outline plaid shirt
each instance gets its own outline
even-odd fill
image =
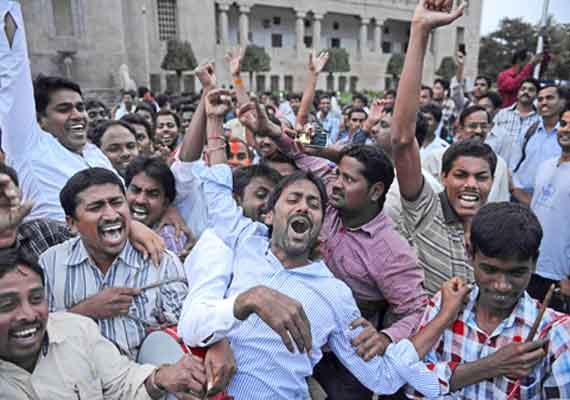
[[[165,225],[158,233],[164,241],[166,249],[177,255],[180,258],[189,240],[186,234],[184,233],[179,237],[176,236],[176,228],[172,225]]]
[[[17,239],[21,248],[27,253],[34,256],[37,259],[44,251],[53,246],[61,243],[72,237],[72,235],[66,224],[58,221],[43,218],[41,219],[36,219],[20,224],[17,230]]]
[[[448,393],[442,398],[453,399],[506,399],[513,390],[516,382],[502,376],[465,387],[453,393],[449,393],[449,385],[455,369],[458,365],[476,361],[492,354],[499,349],[512,342],[521,342],[525,340],[539,312],[539,303],[525,292],[509,317],[502,322],[490,336],[477,326],[475,311],[475,306],[479,291],[476,286],[470,294],[469,302],[451,328],[446,330],[433,348],[426,356],[427,366],[438,375],[441,386],[441,393]],[[520,389],[515,392],[514,399],[527,400],[552,399],[570,399],[570,318],[548,308],[543,317],[538,331],[541,338],[549,339],[547,356],[535,367],[530,375],[521,380]],[[429,303],[419,328],[420,330],[438,314],[441,302],[441,291]],[[408,387],[408,398],[424,398]]]

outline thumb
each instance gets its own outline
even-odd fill
[[[31,201],[27,201],[21,204],[21,205],[16,212],[15,217],[16,221],[18,221],[18,224],[30,213],[34,205],[35,204]]]
[[[448,24],[452,23],[453,22],[462,16],[467,5],[467,3],[466,2],[462,2],[462,4],[449,14],[448,14],[446,19]]]
[[[210,360],[206,360],[205,364],[206,374],[206,392],[210,392],[215,383],[215,379],[212,362]]]

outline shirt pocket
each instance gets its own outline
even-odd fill
[[[86,381],[85,382],[71,383],[66,383],[63,390],[61,391],[58,390],[57,397],[53,397],[59,400],[103,400],[103,395],[101,387],[96,387],[97,383],[90,383]],[[46,398],[50,398],[49,396]]]

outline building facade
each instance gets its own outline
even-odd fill
[[[310,51],[342,46],[350,55],[351,72],[320,77],[319,89],[346,91],[367,90],[380,91],[392,84],[386,70],[390,57],[406,51],[410,30],[410,22],[417,0],[115,0],[21,0],[24,14],[33,75],[39,73],[64,75],[76,80],[90,93],[104,95],[118,92],[123,79],[119,71],[122,64],[128,66],[130,76],[137,84],[150,86],[155,93],[166,91],[199,91],[199,84],[190,72],[184,73],[180,88],[175,73],[161,70],[160,65],[166,51],[166,40],[177,39],[190,42],[197,61],[215,60],[219,83],[229,85],[231,81],[223,58],[228,49],[249,44],[264,46],[271,59],[271,72],[257,74],[253,80],[253,91],[302,91]],[[425,66],[424,82],[431,83],[443,58],[454,55],[461,43],[467,49],[466,77],[473,77],[477,70],[482,0],[475,0],[470,2],[465,16],[453,25],[435,31],[431,38]],[[249,82],[245,73],[244,82]]]

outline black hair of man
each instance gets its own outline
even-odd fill
[[[529,53],[528,49],[524,48],[525,49],[520,49],[516,51],[513,55],[511,63],[511,65],[515,65],[520,64],[526,61],[528,57],[528,53]]]
[[[385,92],[383,97],[385,98],[390,95],[394,97],[394,99],[396,98],[397,94],[396,90],[392,89],[390,89]]]
[[[287,100],[290,101],[294,99],[300,101],[302,99],[302,95],[299,93],[292,93],[287,96]],[[270,94],[266,94],[269,96],[270,96]]]
[[[368,182],[369,187],[379,182],[383,183],[384,189],[383,196],[380,197],[379,202],[380,209],[382,209],[385,202],[386,196],[395,178],[394,165],[389,155],[378,146],[366,145],[353,145],[344,148],[340,154],[340,159],[347,157],[352,157],[362,164],[364,168],[362,174]]]
[[[442,118],[442,112],[441,107],[435,104],[431,103],[428,104],[420,107],[420,112],[424,114],[429,114],[433,116],[437,123],[438,124],[439,124]]]
[[[472,254],[479,252],[485,256],[504,260],[511,259],[519,261],[525,261],[532,259],[535,263],[539,255],[539,247],[544,233],[538,219],[529,207],[518,203],[508,202],[488,203],[482,207],[472,220],[470,241]]]
[[[145,118],[140,115],[134,113],[130,113],[122,116],[120,121],[124,122],[130,126],[135,125],[143,125],[152,143],[154,143],[155,134],[154,130],[152,126]]]
[[[450,87],[450,82],[444,79],[438,78],[434,80],[434,86],[439,83],[440,84],[441,84],[445,91],[448,91]]]
[[[62,77],[52,76],[47,76],[40,74],[34,81],[34,97],[36,108],[36,113],[39,115],[45,115],[47,107],[49,103],[51,95],[55,92],[64,89],[73,91],[82,96],[82,93],[79,85],[72,81]]]
[[[393,107],[385,107],[383,111],[383,113],[389,115],[393,115],[394,109]]]
[[[165,105],[171,101],[171,99],[169,95],[165,94],[161,94],[157,96],[155,100],[160,108],[164,107]]]
[[[497,156],[490,146],[476,139],[467,139],[453,144],[449,147],[447,149],[443,155],[442,162],[442,174],[447,175],[451,170],[454,162],[460,157],[469,157],[480,158],[484,160],[489,164],[491,175],[494,176],[497,163]]]
[[[321,203],[321,209],[323,213],[323,219],[327,207],[328,199],[326,188],[321,178],[316,175],[311,171],[298,170],[279,181],[269,196],[266,207],[266,211],[273,211],[279,199],[286,188],[295,183],[300,181],[307,180],[313,183],[317,188],[320,195]]]
[[[42,268],[39,264],[35,256],[24,250],[24,247],[17,246],[10,248],[1,250],[0,265],[0,280],[8,273],[16,270],[20,266],[24,266],[28,268],[39,275],[44,285],[45,283],[44,272]]]
[[[521,82],[521,86],[520,87],[526,83],[530,83],[534,86],[535,86],[537,93],[541,88],[540,82],[537,79],[530,77],[525,79]]]
[[[142,99],[146,93],[150,92],[149,88],[144,86],[140,86],[139,88],[138,86],[137,93],[138,97]]]
[[[136,131],[132,127],[132,126],[125,122],[121,120],[106,120],[108,121],[103,121],[93,128],[93,132],[90,138],[97,147],[101,147],[101,140],[104,135],[108,129],[114,126],[120,126],[128,130],[133,136],[136,141]]]
[[[98,100],[94,99],[87,99],[85,103],[85,108],[88,112],[90,109],[97,108],[103,108],[107,113],[108,111],[108,109],[106,105],[102,102]]]
[[[416,112],[416,117],[415,136],[419,146],[421,147],[425,138],[427,135],[428,127],[427,122],[425,118],[421,112]]]
[[[154,117],[155,111],[153,107],[144,101],[143,101],[136,104],[135,111],[133,112],[137,113],[139,111],[146,111],[150,113],[154,120]]]
[[[245,189],[253,179],[259,177],[268,179],[271,182],[276,185],[284,178],[274,169],[262,163],[258,164],[234,169],[232,173],[233,189],[233,194],[238,197],[243,198]]]
[[[356,100],[361,100],[365,107],[368,103],[368,100],[366,96],[364,94],[360,93],[356,93],[352,96],[352,100],[353,102]]]
[[[351,108],[348,114],[349,119],[351,119],[353,114],[356,113],[361,113],[365,114],[365,120],[368,116],[368,113],[366,112],[364,108]]]
[[[66,183],[60,192],[60,202],[66,216],[73,218],[77,217],[75,214],[78,204],[78,195],[92,186],[110,184],[115,185],[120,188],[120,191],[125,194],[123,183],[117,174],[108,169],[99,167],[94,167],[82,170],[72,176]]]
[[[421,91],[428,91],[429,93],[430,98],[433,98],[433,89],[431,87],[424,85],[421,86]]]
[[[491,79],[488,76],[480,75],[475,78],[475,82],[479,80],[485,80],[488,87],[489,88],[491,88],[492,84],[492,83]]]
[[[172,116],[174,119],[177,127],[179,130],[181,126],[181,122],[179,117],[175,112],[168,110],[161,110],[154,114],[154,124],[156,128],[157,124],[158,117],[163,116]]]
[[[493,91],[490,91],[486,93],[488,94],[483,95],[479,100],[483,99],[488,98],[491,103],[492,103],[494,108],[499,110],[502,106],[502,100],[500,96],[497,92]]]
[[[478,112],[483,112],[487,115],[487,119],[488,123],[491,123],[492,121],[491,117],[485,108],[481,106],[477,105],[473,105],[464,109],[460,115],[459,119],[459,123],[461,127],[465,127],[465,121],[470,115],[475,113]]]
[[[5,164],[0,162],[0,174],[4,174],[8,176],[13,182],[15,186],[19,187],[19,181],[17,173],[15,169]]]
[[[563,89],[560,86],[553,83],[548,83],[550,84],[546,84],[539,89],[538,92],[539,93],[546,89],[551,88],[555,88],[557,94],[560,99],[564,99],[565,98],[565,94]]]
[[[162,159],[154,157],[138,157],[127,166],[124,180],[125,178],[125,186],[128,188],[134,178],[141,173],[145,174],[150,178],[160,183],[166,196],[170,204],[176,198],[176,184],[174,175],[168,165]]]

